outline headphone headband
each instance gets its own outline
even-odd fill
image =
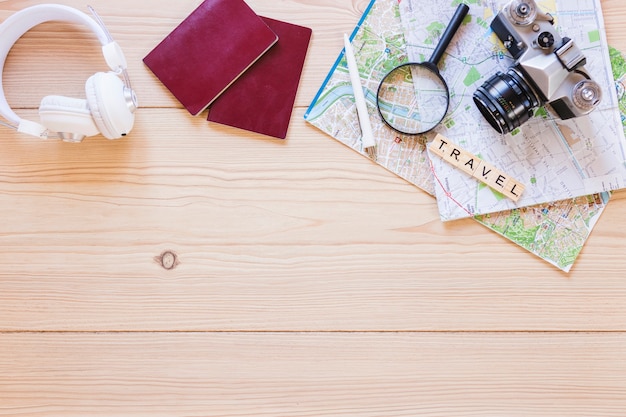
[[[11,109],[6,99],[2,83],[2,74],[5,62],[9,52],[18,39],[35,26],[48,21],[61,21],[85,25],[94,33],[102,46],[102,52],[109,68],[119,74],[126,69],[126,61],[119,45],[110,39],[108,33],[93,19],[86,14],[76,9],[67,6],[54,4],[43,4],[29,7],[21,10],[12,15],[0,24],[0,114],[12,123],[16,125],[20,131],[38,136],[44,135],[47,129],[37,123],[23,120]]]

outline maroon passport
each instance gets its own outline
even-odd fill
[[[208,121],[227,125],[282,139],[286,136],[307,51],[312,33],[311,29],[289,23],[262,17],[267,24],[278,36],[278,42],[227,89],[209,108]]]
[[[199,114],[236,79],[277,41],[277,36],[243,0],[205,0],[143,59],[144,63],[193,116]]]

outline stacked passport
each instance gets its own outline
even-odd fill
[[[152,50],[144,59],[144,63],[194,117],[209,107],[208,120],[282,139],[286,137],[288,127],[312,31],[308,28],[281,21],[259,16],[242,0],[205,0]]]

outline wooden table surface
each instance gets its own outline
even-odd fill
[[[313,35],[287,140],[280,141],[205,122],[205,117],[190,117],[140,60],[201,1],[97,0],[91,1],[129,57],[129,71],[141,105],[132,135],[116,142],[93,136],[80,144],[37,140],[0,126],[0,416],[625,416],[626,408],[626,192],[616,192],[570,273],[566,274],[471,220],[441,223],[434,199],[304,122],[303,115],[341,49],[343,32],[351,32],[369,1],[363,0],[248,0],[256,13],[313,28]],[[35,118],[39,100],[50,93],[82,98],[85,79],[104,66],[95,37],[81,27],[48,22],[27,33],[12,50],[3,75],[8,100],[24,118]],[[626,4],[621,0],[602,0],[610,44],[626,52]],[[0,19],[40,1],[0,1]],[[63,0],[65,4],[87,11],[83,1]],[[162,262],[164,252],[176,257],[174,265]]]

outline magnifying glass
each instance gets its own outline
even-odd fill
[[[469,10],[467,4],[460,4],[429,60],[422,63],[405,63],[394,68],[384,77],[379,86],[377,94],[377,107],[384,122],[393,129],[401,133],[411,135],[425,133],[431,130],[441,122],[447,113],[450,99],[448,86],[439,72],[437,65]]]

